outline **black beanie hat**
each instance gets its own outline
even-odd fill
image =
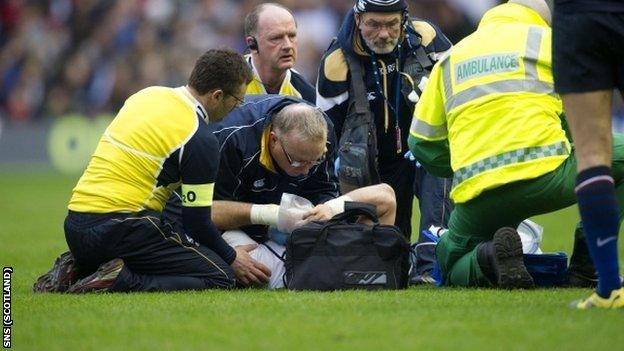
[[[407,10],[407,3],[403,0],[358,0],[354,6],[354,13],[371,12],[399,12]]]

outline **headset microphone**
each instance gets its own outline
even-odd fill
[[[254,50],[258,52],[259,54],[259,50],[257,40],[254,36],[250,36],[252,37],[248,37],[247,41],[248,45],[248,47],[250,50]]]

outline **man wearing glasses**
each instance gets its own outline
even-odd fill
[[[244,103],[244,96],[239,97],[234,94],[228,93],[225,94],[227,95],[234,99],[235,102],[229,110],[228,113],[233,111],[234,109],[238,107]]]
[[[397,195],[397,214],[395,223],[409,239],[411,237],[412,198],[416,195],[419,199],[421,217],[419,233],[433,225],[446,227],[450,210],[449,191],[452,180],[433,177],[404,156],[408,150],[407,141],[411,117],[416,103],[434,63],[446,55],[452,45],[436,26],[421,20],[410,20],[405,0],[359,0],[345,18],[337,37],[325,54],[321,62],[317,87],[317,104],[332,120],[339,138],[344,134],[343,127],[348,123],[358,97],[353,92],[358,78],[362,83],[368,109],[375,126],[376,148],[369,157],[376,158],[376,167],[370,167],[372,183],[385,182],[391,185]],[[433,266],[433,245],[420,233],[416,250],[418,258],[415,273],[411,278],[411,283],[432,283],[430,275]],[[349,167],[343,160],[338,172],[341,179],[350,175]],[[361,66],[359,76],[352,66]]]
[[[302,220],[326,220],[343,211],[345,201],[367,202],[376,205],[381,223],[393,224],[395,215],[395,195],[390,186],[383,184],[362,188],[340,196],[336,177],[334,173],[334,150],[336,143],[333,127],[323,112],[300,99],[275,95],[249,96],[244,104],[232,111],[227,118],[216,127],[215,135],[220,143],[220,164],[216,179],[212,218],[218,228],[225,231],[223,237],[230,246],[248,251],[251,257],[272,270],[268,288],[283,288],[284,265],[279,257],[284,253],[283,236],[275,237],[281,234],[269,228],[278,228],[278,223],[285,220],[279,206],[283,193],[294,194],[309,200],[315,207],[301,214]],[[262,282],[251,278],[243,285],[254,285]],[[288,232],[293,227],[287,228],[280,224],[280,230]]]
[[[211,220],[214,186],[217,175],[219,142],[212,134],[211,125],[223,119],[236,104],[251,79],[251,71],[240,54],[227,50],[209,50],[198,59],[186,86],[176,88],[148,87],[129,97],[102,137],[87,168],[73,191],[64,225],[66,241],[71,251],[58,258],[52,269],[35,283],[34,292],[66,292],[77,293],[111,291],[154,291],[197,290],[233,287],[236,281],[246,282],[250,279],[268,279],[268,269],[251,258],[245,250],[229,247]],[[161,212],[174,187],[180,187],[181,200],[177,230],[160,220]]]

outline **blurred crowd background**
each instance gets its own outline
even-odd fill
[[[246,50],[243,34],[243,19],[251,8],[264,1],[250,0],[0,0],[0,121],[13,125],[75,113],[89,117],[116,112],[129,95],[147,86],[154,85],[177,86],[184,85],[196,58],[209,48],[227,46],[241,52]],[[316,80],[318,63],[322,54],[336,34],[343,17],[354,4],[354,0],[277,0],[292,10],[298,23],[298,37],[299,55],[296,69],[306,76],[313,85]],[[439,25],[454,44],[475,29],[482,13],[500,2],[495,0],[410,0],[410,15],[428,19]]]

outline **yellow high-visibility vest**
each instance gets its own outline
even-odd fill
[[[484,16],[476,32],[455,45],[450,55],[435,66],[425,89],[415,110],[410,133],[417,138],[430,141],[448,140],[451,154],[451,164],[454,174],[454,186],[451,192],[452,199],[458,204],[474,198],[484,191],[515,181],[535,178],[556,169],[570,154],[571,148],[561,124],[562,103],[554,91],[551,67],[551,29],[535,11],[520,5],[507,3],[489,10]]]

